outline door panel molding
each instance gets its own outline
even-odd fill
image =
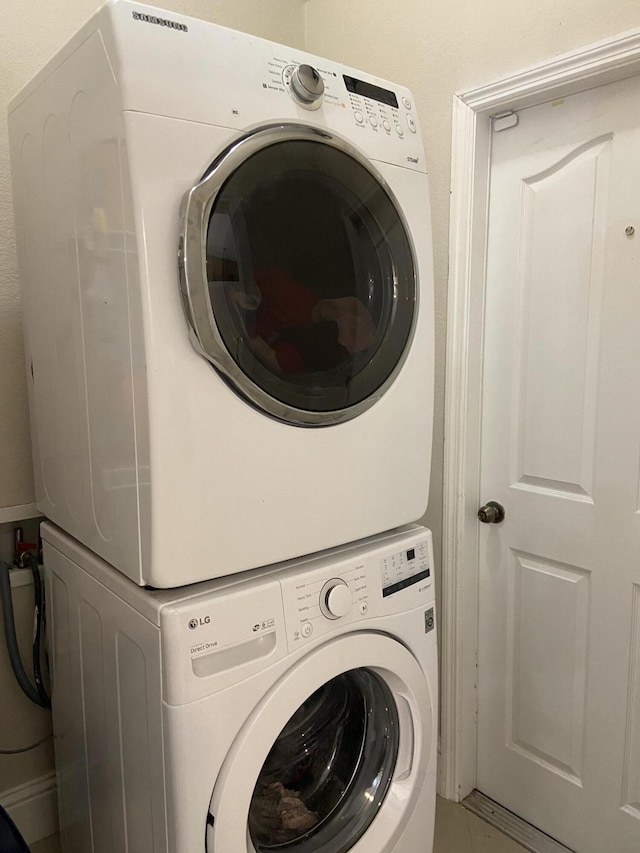
[[[521,191],[521,228],[517,278],[515,282],[517,318],[515,380],[518,402],[512,414],[515,457],[511,481],[537,484],[551,492],[573,493],[592,502],[595,431],[593,427],[597,394],[599,334],[604,270],[604,251],[609,163],[613,136],[592,140],[541,173],[522,180]],[[561,198],[569,193],[576,204],[574,217],[560,216]],[[561,257],[563,284],[562,299],[556,294],[553,268]],[[564,353],[574,348],[583,354],[582,360],[565,360]]]
[[[622,809],[635,817],[640,817],[640,759],[639,755],[640,739],[640,586],[634,584],[633,598],[632,633],[631,658],[629,662],[629,677],[627,711],[627,725],[625,737],[625,758],[623,780]]]
[[[550,560],[538,555],[512,551],[510,555],[507,656],[507,746],[527,759],[539,763],[573,783],[581,786],[584,745],[584,702],[586,691],[586,640],[590,601],[591,572],[583,568]],[[533,663],[539,653],[554,663],[542,678]]]
[[[619,35],[553,59],[484,86],[453,96],[452,157],[449,248],[448,317],[446,360],[444,488],[442,612],[441,747],[438,786],[440,795],[459,802],[476,787],[476,733],[477,715],[476,670],[478,642],[478,549],[476,512],[479,505],[479,473],[482,355],[488,188],[492,125],[492,117],[628,78],[640,74],[640,29]]]

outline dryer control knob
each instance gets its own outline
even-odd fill
[[[298,101],[308,108],[311,108],[319,106],[324,93],[324,82],[319,72],[312,66],[305,64],[300,64],[294,70],[291,75],[290,82],[292,93]]]
[[[334,578],[326,583],[321,591],[320,600],[320,606],[321,610],[326,617],[332,619],[337,619],[348,614],[351,608],[352,602],[352,596],[351,591],[348,586],[342,579]]]

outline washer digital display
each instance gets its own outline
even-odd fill
[[[381,567],[382,587],[382,597],[387,597],[430,577],[427,542],[421,542],[415,547],[395,554],[383,559]]]

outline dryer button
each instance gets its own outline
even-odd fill
[[[304,106],[317,108],[321,104],[323,97],[325,88],[323,79],[318,70],[312,66],[303,63],[295,67],[291,74],[290,81],[291,91],[294,98]]]

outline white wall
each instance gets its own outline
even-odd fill
[[[538,62],[640,25],[640,0],[429,0],[306,0],[306,50],[355,66],[409,86],[414,93],[424,136],[431,184],[436,278],[436,409],[430,506],[425,521],[433,529],[438,565],[440,549],[443,438],[444,356],[446,325],[446,305],[451,108],[453,95],[502,77]]]
[[[102,3],[98,0],[1,0],[0,91],[0,522],[7,518],[6,507],[29,504],[34,500],[23,350],[6,118],[8,102],[57,50]],[[164,0],[161,8],[190,15],[301,48],[304,41],[304,0]],[[50,728],[49,714],[29,702],[20,691],[9,668],[0,615],[0,749],[32,743]],[[4,792],[49,772],[53,767],[51,742],[30,753],[20,756],[0,756],[0,803]],[[15,589],[14,596],[17,628],[25,647],[25,663],[30,660],[29,642],[32,620],[32,589],[30,585]]]

